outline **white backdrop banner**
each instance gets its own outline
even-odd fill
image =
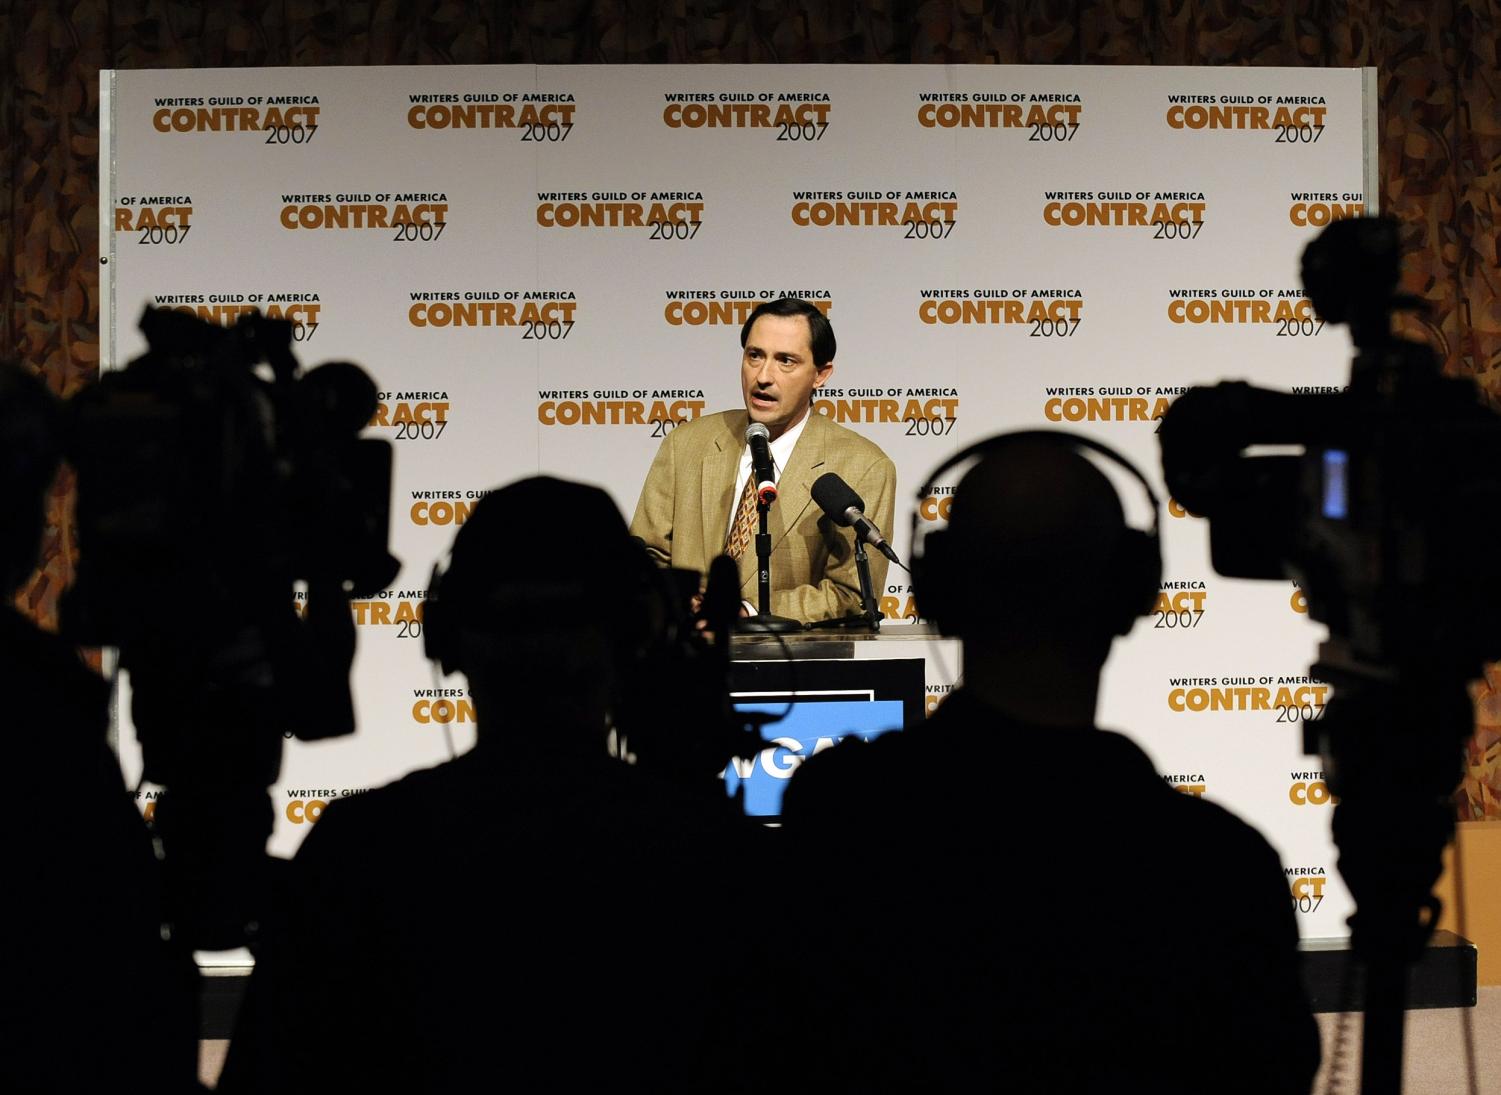
[[[1154,421],[1186,386],[1234,377],[1290,391],[1340,389],[1348,376],[1349,338],[1314,318],[1296,273],[1301,249],[1329,220],[1374,210],[1374,70],[941,66],[435,67],[102,72],[102,338],[105,367],[119,367],[146,348],[135,323],[148,303],[231,323],[249,308],[295,320],[303,365],[342,359],[363,364],[383,392],[371,433],[396,445],[392,549],[405,563],[390,591],[358,604],[357,736],[287,749],[273,850],[289,855],[325,803],[446,758],[445,728],[467,746],[473,714],[461,680],[436,681],[421,654],[421,603],[429,572],[478,498],[494,486],[541,470],[605,486],[629,517],[656,447],[677,422],[740,405],[738,328],[756,302],[797,294],[825,309],[839,337],[835,374],[815,408],[877,441],[896,462],[900,478],[894,546],[906,558],[910,523],[941,521],[957,476],[926,482],[943,457],[998,430],[1071,428],[1119,449],[1161,484]],[[1101,724],[1129,731],[1171,784],[1222,803],[1259,827],[1281,852],[1305,935],[1342,936],[1351,902],[1334,869],[1327,791],[1317,759],[1301,754],[1301,720],[1318,715],[1328,690],[1306,676],[1319,636],[1292,584],[1227,581],[1209,567],[1206,525],[1170,502],[1163,516],[1165,571],[1159,611],[1118,644],[1107,673]],[[1113,789],[1093,783],[1084,758],[1059,756],[1056,772],[1013,774],[1057,783],[1059,811],[1089,811],[1108,827]],[[1166,913],[1196,866],[1158,863],[1141,851]],[[881,604],[892,629],[916,617],[903,573],[894,567]],[[1128,508],[1146,518],[1140,489],[1122,481]]]

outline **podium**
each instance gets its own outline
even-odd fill
[[[929,644],[938,640],[926,627],[908,626],[873,635],[794,634],[738,635],[731,643],[730,693],[736,709],[770,719],[760,729],[770,748],[754,759],[734,761],[724,770],[727,792],[742,795],[746,814],[771,821],[780,814],[781,797],[788,780],[804,760],[850,736],[866,740],[915,725],[926,718]]]

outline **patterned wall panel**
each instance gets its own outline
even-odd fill
[[[92,375],[98,366],[98,73],[101,68],[149,68],[464,63],[1028,63],[1327,66],[1375,65],[1379,68],[1381,202],[1403,225],[1410,288],[1428,302],[1429,312],[1411,323],[1434,337],[1450,372],[1474,375],[1501,404],[1501,291],[1496,222],[1501,199],[1501,67],[1496,0],[1296,0],[1041,0],[1003,5],[983,0],[680,0],[652,3],[606,0],[519,3],[451,0],[418,6],[387,0],[251,0],[213,5],[167,0],[14,0],[0,26],[6,79],[0,80],[0,208],[8,209],[0,240],[9,275],[0,287],[6,337],[16,356],[41,370],[54,390],[69,394]],[[68,579],[73,551],[67,480],[56,491],[41,572],[20,598],[45,623],[55,623],[57,595]],[[1477,792],[1466,801],[1495,803]]]

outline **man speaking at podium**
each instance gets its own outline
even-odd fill
[[[772,614],[804,622],[859,615],[862,610],[853,536],[824,515],[810,494],[815,479],[834,472],[866,503],[865,515],[881,530],[891,527],[896,473],[891,460],[873,443],[812,410],[812,394],[832,377],[836,345],[833,329],[821,311],[803,299],[784,297],[758,305],[741,329],[741,380],[745,409],[720,412],[681,424],[668,434],[650,468],[630,527],[660,564],[706,572],[712,559],[723,553],[737,559],[744,610],[753,613],[757,590],[757,562],[754,544],[758,518],[747,426],[758,422],[767,428],[778,496],[768,512]],[[872,587],[880,591],[886,577],[887,560],[871,553]]]

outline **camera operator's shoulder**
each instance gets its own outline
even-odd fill
[[[0,682],[14,726],[46,723],[50,733],[15,735],[11,742],[12,752],[24,756],[34,753],[75,753],[80,746],[103,748],[108,725],[109,684],[85,665],[75,648],[51,632],[43,631],[9,606],[0,606]]]
[[[867,742],[852,735],[804,760],[793,774],[783,797],[783,818],[788,824],[817,823],[821,819],[845,820],[863,813],[867,803],[886,801],[885,789],[907,768],[912,746],[902,733],[887,733]]]
[[[420,847],[433,831],[449,824],[456,797],[448,791],[453,782],[452,761],[412,772],[392,782],[366,790],[348,789],[329,801],[299,850],[298,859],[336,859],[342,861],[395,856],[404,846]]]
[[[1174,830],[1182,844],[1186,844],[1185,854],[1201,857],[1204,870],[1240,885],[1256,886],[1269,881],[1276,881],[1281,898],[1286,899],[1280,856],[1258,830],[1225,807],[1201,797],[1184,793],[1162,784],[1163,795],[1177,816],[1174,820]]]
[[[1224,807],[1198,794],[1179,790],[1161,776],[1151,758],[1128,736],[1109,730],[1100,730],[1093,735],[1092,759],[1096,770],[1116,788],[1115,807],[1122,821],[1134,818],[1150,830],[1162,829],[1160,838],[1178,846],[1204,847],[1217,856],[1241,851],[1248,856],[1263,858],[1269,854],[1275,864],[1275,853],[1257,830]]]

